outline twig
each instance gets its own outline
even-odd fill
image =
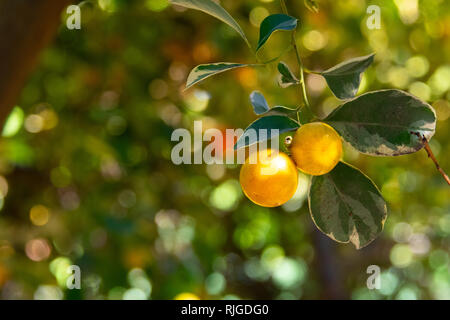
[[[299,69],[299,81],[301,88],[301,92],[302,98],[304,105],[303,115],[302,119],[306,117],[305,122],[307,122],[312,119],[312,114],[306,91],[306,86],[304,76],[304,69],[303,65],[296,42],[295,35],[295,30],[290,34],[292,35],[291,42],[295,52],[298,65]],[[288,15],[288,11],[284,0],[280,0],[281,7],[284,14]],[[298,119],[300,116],[299,112],[297,112]]]
[[[431,149],[426,138],[419,133],[417,132],[412,132],[410,133],[414,134],[420,138],[424,144],[424,148],[427,153],[429,158],[433,161],[437,169],[441,174],[449,186],[450,184],[450,179],[449,177],[440,166]]]

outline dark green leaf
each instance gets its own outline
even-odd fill
[[[201,81],[213,75],[229,70],[237,68],[250,66],[247,64],[232,63],[224,62],[219,63],[207,64],[200,65],[194,68],[190,73],[187,80],[186,85],[186,89],[187,89]]]
[[[239,25],[234,19],[225,9],[215,2],[211,0],[171,0],[171,3],[188,8],[199,10],[204,12],[222,21],[230,26],[237,31],[247,44],[250,48],[249,42],[245,34],[242,29]]]
[[[257,91],[253,91],[250,95],[250,100],[255,112],[257,115],[262,114],[268,111],[269,110],[269,106],[266,100],[263,95],[259,92]]]
[[[423,141],[415,133],[422,135],[428,140],[432,137],[435,131],[436,119],[435,113],[430,105],[409,94],[399,90],[390,89],[367,93],[345,103],[332,112],[324,121],[336,129],[344,139],[361,152],[372,155],[393,156],[416,152],[424,146]]]
[[[297,25],[297,19],[293,17],[283,14],[274,14],[269,16],[264,19],[260,26],[260,35],[256,51],[260,49],[268,39],[272,33],[278,30],[294,30]]]
[[[280,87],[284,88],[294,84],[298,84],[300,82],[299,81],[292,72],[287,65],[283,62],[279,62],[278,67],[278,69],[281,75],[279,82]]]
[[[311,12],[315,13],[319,12],[319,7],[316,1],[312,0],[304,0],[305,5]]]
[[[327,83],[334,95],[341,100],[353,98],[358,91],[361,80],[362,74],[368,67],[373,62],[374,54],[371,55],[354,58],[343,62],[327,70],[319,73],[325,78]]]
[[[311,109],[305,106],[299,110],[299,120],[302,125],[311,122],[315,117],[316,116],[312,113]]]
[[[234,147],[235,150],[260,142],[271,139],[275,137],[284,132],[295,130],[299,127],[299,124],[295,121],[285,116],[275,115],[271,115],[263,117],[256,120],[247,127],[244,132],[239,138]],[[278,129],[278,132],[272,132],[271,129]]]
[[[346,243],[351,241],[358,250],[367,245],[377,237],[382,230],[387,214],[387,210],[386,203],[377,188],[371,180],[359,170],[347,164],[341,162],[329,173],[322,176],[313,176],[309,193],[309,202],[310,212],[313,220],[320,230],[335,241]]]
[[[289,79],[294,79],[298,81],[294,74],[292,72],[289,67],[285,62],[281,61],[280,61],[277,67],[281,75],[282,75]]]

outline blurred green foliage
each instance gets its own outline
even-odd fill
[[[382,236],[359,252],[350,245],[338,244],[317,233],[305,205],[309,177],[301,175],[298,192],[290,202],[277,209],[259,208],[242,195],[238,181],[239,167],[227,165],[174,165],[170,159],[172,130],[179,127],[192,129],[194,119],[216,128],[243,128],[255,118],[247,95],[256,88],[264,93],[270,105],[296,107],[299,100],[296,86],[282,90],[277,84],[276,63],[257,69],[245,68],[225,73],[183,93],[184,82],[190,69],[199,64],[220,61],[251,63],[256,61],[241,38],[228,26],[202,13],[170,6],[166,0],[94,0],[81,2],[82,30],[65,29],[64,16],[55,42],[41,54],[39,66],[27,83],[17,104],[4,126],[0,143],[0,299],[173,299],[177,294],[189,292],[201,298],[300,299],[340,297],[359,299],[450,299],[450,190],[424,151],[401,157],[384,158],[363,156],[345,144],[345,159],[373,178],[389,204],[389,214]],[[308,10],[302,1],[287,1],[290,14],[299,18],[299,30],[296,35],[305,66],[312,70],[323,70],[348,58],[376,52],[375,63],[365,72],[359,93],[382,88],[398,88],[408,91],[433,105],[438,115],[437,132],[430,144],[442,167],[450,172],[450,132],[448,128],[450,112],[450,2],[417,0],[372,1],[356,0],[322,1],[318,14]],[[256,45],[259,24],[266,15],[281,12],[278,1],[264,0],[225,1],[221,4],[236,18],[246,32],[251,43]],[[339,104],[319,76],[308,74],[306,80],[312,106],[317,115],[325,116]],[[276,33],[258,54],[262,61],[275,57],[289,45],[289,34]],[[80,265],[82,274],[82,290],[66,290],[67,267],[72,264]],[[367,266],[380,265],[382,271],[380,291],[366,289]],[[381,7],[381,29],[369,30],[366,25],[368,6],[373,4]],[[295,67],[293,52],[283,56],[282,60]]]

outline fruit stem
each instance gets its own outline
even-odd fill
[[[295,33],[295,29],[292,33],[292,45],[296,54],[297,61],[299,69],[299,80],[301,88],[302,99],[304,104],[303,110],[297,111],[297,116],[299,120],[302,124],[309,122],[313,117],[313,115],[310,109],[310,105],[308,99],[306,91],[306,87],[304,79],[304,74],[303,65],[296,42]],[[284,14],[288,15],[288,11],[284,0],[280,0],[281,7]]]

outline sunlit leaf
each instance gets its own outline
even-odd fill
[[[332,239],[336,241],[345,243],[350,242],[358,249],[367,245],[375,239],[382,231],[387,214],[387,208],[386,203],[380,192],[372,181],[359,170],[347,164],[340,162],[332,171],[327,174],[313,177],[311,184],[309,195],[309,201],[310,211],[313,221],[320,230]]]

